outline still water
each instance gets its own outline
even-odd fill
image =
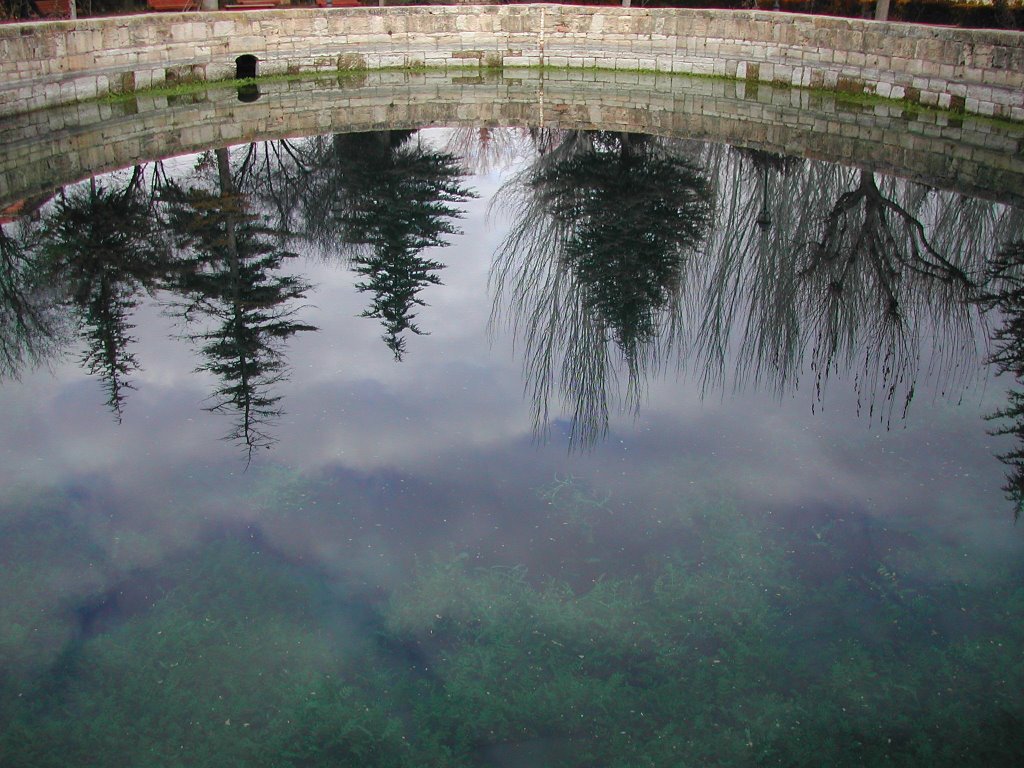
[[[464,127],[369,131],[249,143],[140,165],[65,186],[3,229],[0,433],[0,763],[4,766],[475,766],[1013,765],[1024,759],[1024,541],[1016,518],[1024,487],[1019,455],[1024,209],[863,169],[720,144],[627,133],[539,128]]]

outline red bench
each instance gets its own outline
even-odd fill
[[[273,9],[286,4],[286,0],[234,0],[234,2],[222,5],[220,9],[229,11],[246,10],[252,10]]]
[[[199,0],[147,0],[147,7],[151,10],[161,12],[182,12],[192,10],[198,10],[199,6]]]

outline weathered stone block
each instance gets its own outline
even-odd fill
[[[118,68],[135,75],[138,88],[146,62],[161,63],[197,60],[209,76],[219,76],[239,53],[253,53],[282,71],[318,70],[341,48],[364,55],[369,66],[388,66],[399,57],[404,61],[454,61],[442,51],[490,51],[511,63],[539,61],[541,37],[545,36],[549,57],[563,57],[570,67],[588,66],[599,58],[608,67],[633,66],[668,71],[708,71],[727,76],[748,77],[740,61],[758,65],[760,79],[814,86],[837,84],[840,77],[871,84],[884,74],[901,71],[922,81],[908,86],[937,94],[943,105],[968,83],[986,82],[994,91],[977,101],[1007,108],[1024,106],[1011,95],[1024,92],[1024,45],[1018,36],[962,30],[923,30],[909,25],[881,27],[860,21],[677,9],[625,9],[536,6],[506,6],[487,9],[443,8],[339,9],[323,14],[303,10],[220,14],[83,20],[77,26],[51,25],[49,34],[42,34],[43,25],[22,25],[31,31],[27,36],[0,28],[0,110],[10,110],[25,81],[102,68],[116,73]],[[116,76],[109,86],[119,87]],[[47,91],[36,89],[34,98]]]

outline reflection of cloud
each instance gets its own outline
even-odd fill
[[[364,469],[409,462],[416,463],[464,440],[476,444],[490,444],[519,436],[529,430],[517,367],[507,344],[498,339],[492,346],[486,331],[490,310],[486,289],[490,255],[501,234],[489,230],[483,221],[488,189],[481,198],[468,201],[463,235],[451,237],[452,245],[440,252],[424,251],[426,257],[441,258],[452,267],[444,272],[442,285],[430,286],[422,293],[427,305],[420,309],[417,322],[427,335],[411,338],[407,356],[399,364],[380,342],[378,325],[359,316],[365,302],[354,289],[352,272],[309,260],[302,266],[308,280],[318,287],[310,302],[315,306],[304,319],[320,327],[320,332],[293,340],[288,351],[295,374],[282,402],[288,415],[277,430],[282,443],[278,448],[307,469],[340,460]]]
[[[465,233],[444,251],[445,284],[428,288],[419,323],[430,335],[413,339],[406,362],[397,365],[379,339],[377,323],[358,317],[364,306],[351,271],[299,259],[289,266],[321,286],[301,319],[323,329],[295,339],[288,350],[293,376],[280,387],[285,414],[276,433],[281,441],[274,451],[257,456],[247,472],[231,447],[219,440],[222,423],[202,410],[210,390],[210,376],[194,372],[199,361],[160,297],[142,303],[134,316],[141,368],[134,380],[137,387],[120,425],[108,418],[98,386],[75,366],[73,351],[50,371],[34,371],[5,386],[2,482],[32,495],[49,488],[54,506],[38,510],[41,516],[72,514],[81,544],[88,542],[99,571],[88,583],[55,582],[42,599],[51,607],[82,604],[116,585],[134,569],[157,566],[183,549],[195,547],[213,531],[240,530],[250,525],[264,532],[268,545],[356,585],[394,584],[424,540],[437,547],[456,530],[465,542],[494,533],[491,515],[506,512],[493,506],[485,462],[466,462],[464,452],[502,456],[510,445],[526,445],[529,428],[516,367],[506,344],[488,340],[486,283],[490,253],[499,235],[485,230],[482,202],[472,200]],[[318,508],[294,502],[287,489],[319,480],[329,495]],[[55,613],[47,619],[55,642],[45,653],[55,654],[73,633],[73,614]],[[43,564],[64,559],[65,553],[46,546],[34,556]],[[527,490],[536,483],[508,481]],[[0,528],[12,522],[1,512]],[[404,537],[411,527],[422,534]],[[401,492],[403,483],[417,492]]]
[[[14,407],[8,439],[17,441],[15,450],[8,443],[9,458],[1,471],[5,481],[48,483],[63,477],[100,472],[129,476],[136,472],[140,482],[160,472],[161,465],[212,454],[206,442],[212,435],[216,439],[215,425],[193,413],[204,395],[200,387],[184,389],[146,386],[135,399],[132,411],[122,424],[104,422],[101,394],[95,382],[83,376],[51,391],[41,387],[21,393],[7,393],[6,401]],[[44,404],[37,404],[42,392],[48,395]]]
[[[446,364],[443,377],[437,368],[418,370],[414,378],[392,384],[371,380],[341,380],[292,394],[289,423],[281,425],[280,438],[289,444],[289,458],[308,468],[339,460],[350,466],[367,469],[397,465],[421,466],[452,447],[491,445],[528,433],[518,387],[510,385],[510,378],[476,366],[455,362]]]
[[[970,516],[970,525],[983,527],[1006,512],[999,507],[999,471],[989,466],[989,439],[974,405],[957,410],[939,399],[920,402],[920,413],[902,430],[884,430],[857,417],[855,397],[835,397],[827,410],[815,414],[800,397],[778,400],[769,393],[743,392],[705,400],[694,389],[662,380],[655,383],[640,418],[620,425],[615,434],[630,435],[631,465],[647,467],[652,476],[666,477],[665,494],[683,494],[691,484],[717,483],[720,490],[748,501],[751,507],[776,509],[825,508],[855,510],[890,521],[916,525]],[[644,494],[642,482],[627,491]]]
[[[748,509],[773,511],[780,517],[800,508],[853,510],[887,520],[912,518],[960,532],[982,530],[995,519],[1005,523],[998,465],[991,460],[978,410],[924,401],[905,431],[881,432],[857,419],[852,395],[847,402],[836,387],[824,414],[813,412],[806,398],[784,398],[749,390],[703,399],[699,383],[670,373],[652,377],[639,413],[612,414],[608,439],[586,453],[569,453],[564,430],[553,429],[549,444],[534,444],[530,404],[524,398],[520,358],[503,326],[487,324],[492,310],[487,284],[492,254],[502,238],[504,221],[488,227],[483,213],[500,178],[474,181],[481,198],[467,202],[464,234],[433,256],[449,264],[441,285],[425,288],[418,322],[429,335],[413,338],[401,364],[380,341],[377,321],[358,317],[365,305],[350,269],[299,258],[290,266],[317,287],[300,319],[321,329],[292,339],[287,349],[292,378],[281,385],[283,415],[275,449],[255,457],[247,472],[235,449],[219,440],[224,425],[202,409],[211,387],[209,378],[195,373],[196,355],[157,301],[142,304],[135,316],[141,369],[134,379],[137,386],[120,426],[105,413],[100,388],[75,366],[73,353],[48,371],[29,371],[21,382],[5,382],[0,414],[6,426],[0,438],[0,484],[53,490],[54,502],[40,514],[70,515],[101,568],[86,589],[61,578],[48,598],[52,606],[69,605],[117,583],[134,567],[154,565],[218,531],[259,530],[274,551],[316,569],[346,587],[385,591],[404,575],[413,557],[448,547],[503,564],[527,563],[540,575],[560,567],[562,558],[582,549],[585,526],[605,527],[609,540],[658,541],[662,524],[686,506],[726,497]],[[570,475],[597,498],[610,497],[609,510],[571,520],[554,518],[536,490]],[[568,425],[565,408],[550,415],[553,425]],[[63,556],[54,549],[37,553],[41,562]]]

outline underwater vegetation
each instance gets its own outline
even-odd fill
[[[359,662],[353,649],[348,659],[339,653],[339,638],[329,629],[327,597],[307,576],[279,563],[263,562],[260,554],[230,542],[215,544],[162,570],[153,582],[154,600],[151,610],[104,633],[70,645],[49,672],[13,696],[13,712],[0,739],[0,763],[6,765],[201,766],[410,765],[399,753],[407,752],[394,723],[367,692],[358,693],[338,675]]]
[[[589,578],[536,574],[517,564],[483,563],[463,552],[444,550],[420,558],[400,588],[354,607],[344,587],[309,565],[288,562],[269,549],[224,537],[195,547],[134,577],[145,582],[146,606],[68,638],[50,666],[18,679],[5,673],[27,662],[12,653],[26,640],[5,628],[0,682],[0,766],[468,766],[865,766],[1016,765],[1024,758],[1021,728],[1024,715],[1024,592],[1018,569],[975,581],[943,571],[950,549],[903,534],[904,548],[868,562],[852,560],[841,525],[785,529],[767,516],[719,498],[681,504],[668,526],[672,543],[629,573],[611,567]],[[582,537],[607,500],[573,479],[540,490],[538,503],[556,501],[554,514]],[[67,550],[67,532],[23,522],[21,548]],[[36,595],[8,572],[5,583],[28,602]],[[18,613],[6,606],[5,625]]]
[[[1021,758],[1021,666],[1014,655],[1023,623],[997,603],[1016,604],[1024,595],[1016,586],[987,598],[999,619],[981,632],[936,630],[937,598],[972,602],[981,597],[960,591],[922,596],[881,563],[872,578],[850,575],[817,589],[803,581],[785,547],[755,521],[726,506],[695,516],[690,527],[700,546],[662,560],[634,579],[598,580],[588,592],[575,592],[555,580],[533,583],[521,569],[471,568],[465,558],[428,564],[389,605],[388,627],[417,645],[433,670],[430,680],[418,682],[420,727],[448,733],[443,740],[469,759],[493,743],[549,744],[548,764],[572,766],[843,765],[1010,765]],[[855,604],[864,621],[847,626],[837,620],[835,606]],[[554,748],[560,742],[571,745],[558,760]]]

